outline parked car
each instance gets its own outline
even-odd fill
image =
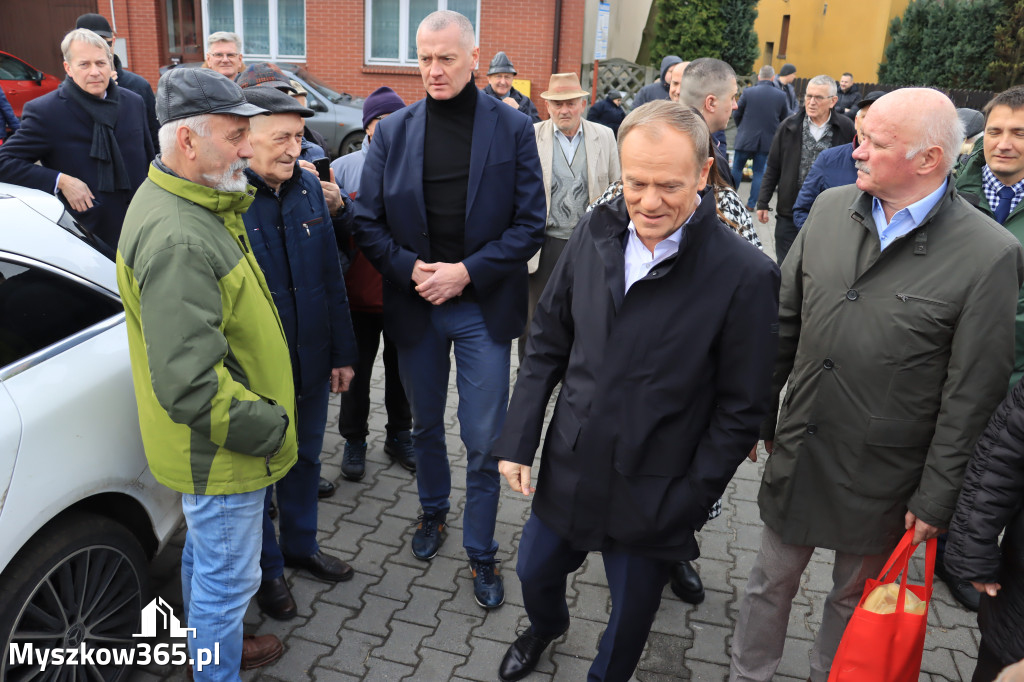
[[[0,51],[0,86],[3,90],[16,115],[21,117],[24,104],[30,100],[57,89],[62,80],[36,69],[26,62],[4,51]]]
[[[362,109],[364,98],[355,97],[347,93],[335,91],[320,79],[312,74],[303,66],[290,63],[273,62],[307,90],[307,106],[315,112],[313,117],[306,120],[306,125],[322,135],[327,143],[328,149],[325,150],[332,159],[360,149],[364,135],[362,127]],[[170,68],[203,68],[203,62],[187,62],[160,67],[161,74]]]
[[[136,646],[142,610],[149,601],[148,563],[178,528],[182,518],[180,495],[157,483],[148,468],[143,451],[129,363],[125,316],[117,291],[114,262],[94,246],[53,195],[0,183],[0,626],[0,679],[124,679],[131,668],[124,664],[81,666],[55,676],[51,667],[42,675],[37,665],[12,661],[11,652],[32,645],[35,649],[130,648]]]

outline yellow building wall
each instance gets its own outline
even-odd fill
[[[772,65],[777,71],[786,63],[792,63],[797,69],[797,76],[805,79],[824,73],[838,80],[843,72],[851,72],[856,82],[877,82],[878,64],[883,61],[890,20],[902,14],[910,0],[762,0],[757,4],[758,14],[755,24],[762,56],[755,63],[755,72],[764,62],[766,43],[774,43]],[[787,48],[784,56],[779,54],[784,15],[790,16]]]

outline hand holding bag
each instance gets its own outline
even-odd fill
[[[907,570],[910,558],[918,546],[912,544],[914,530],[910,528],[896,547],[877,579],[867,581],[862,598],[858,604],[844,633],[831,667],[829,682],[918,682],[927,623],[927,608],[931,600],[936,553],[936,542],[934,538],[927,541],[926,556],[925,585],[908,585]],[[894,613],[874,613],[864,607],[875,588],[889,589],[901,575]],[[924,603],[923,613],[908,613],[906,606],[908,590]]]

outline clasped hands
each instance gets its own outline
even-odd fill
[[[426,263],[422,260],[416,259],[411,278],[415,285],[415,289],[423,299],[434,305],[439,305],[461,294],[465,287],[471,281],[467,268],[461,263]]]

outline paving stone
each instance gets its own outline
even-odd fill
[[[687,650],[686,655],[687,660],[697,660],[712,663],[721,663],[728,660],[728,652],[727,639],[732,635],[732,628],[726,628],[707,624],[693,623],[691,627],[693,634],[693,646]]]
[[[419,656],[417,652],[422,640],[431,634],[432,629],[406,622],[391,620],[391,631],[384,644],[380,647],[371,652],[371,657],[376,657],[408,665],[414,667],[419,664]]]
[[[404,606],[403,602],[370,594],[364,594],[364,607],[355,618],[345,623],[345,628],[386,638],[390,631],[388,624],[393,613]]]
[[[438,612],[443,604],[452,597],[451,593],[421,586],[411,588],[412,596],[404,608],[395,613],[394,618],[408,622],[415,623],[433,628],[439,624]]]
[[[349,608],[339,606],[323,601],[319,601],[314,604],[312,616],[301,626],[292,631],[294,635],[327,645],[333,649],[339,642],[342,632],[342,624],[354,616],[356,612]]]
[[[359,632],[346,628],[342,634],[341,641],[331,654],[320,659],[318,666],[353,675],[361,679],[366,670],[366,664],[370,651],[380,646],[383,642],[384,638]]]
[[[280,675],[282,679],[292,681],[304,679],[312,679],[311,670],[316,664],[320,657],[328,655],[331,651],[330,647],[295,636],[288,637],[288,642],[283,655],[279,660],[263,669],[264,674],[275,675]]]
[[[364,682],[395,682],[411,676],[415,669],[415,667],[381,659],[371,658],[368,662],[368,670],[366,674],[363,678]]]
[[[413,579],[422,575],[426,570],[428,566],[411,567],[395,563],[388,563],[381,581],[367,588],[369,593],[407,602],[410,597],[410,587]]]
[[[468,656],[473,649],[468,642],[470,637],[470,632],[480,625],[483,621],[482,617],[472,616],[449,610],[442,609],[437,613],[440,622],[433,635],[422,642],[424,646],[461,655]]]
[[[685,661],[685,668],[690,674],[690,679],[694,682],[723,682],[728,678],[729,668],[728,664],[714,664],[697,661]]]
[[[638,670],[647,673],[654,673],[665,676],[679,675],[682,669],[682,663],[693,642],[687,638],[657,633],[651,633],[644,655],[638,665]],[[658,679],[650,675],[645,677],[638,672],[637,677],[641,679]],[[678,677],[674,679],[688,679],[685,677]]]
[[[411,678],[415,680],[433,680],[442,681],[452,679],[456,668],[465,664],[466,657],[457,655],[423,646],[419,650],[420,662]]]
[[[342,583],[338,583],[326,591],[320,594],[319,599],[325,602],[347,607],[358,610],[363,606],[363,593],[369,586],[378,582],[380,578],[366,573],[362,571],[359,563],[354,563],[355,573],[352,579]]]

